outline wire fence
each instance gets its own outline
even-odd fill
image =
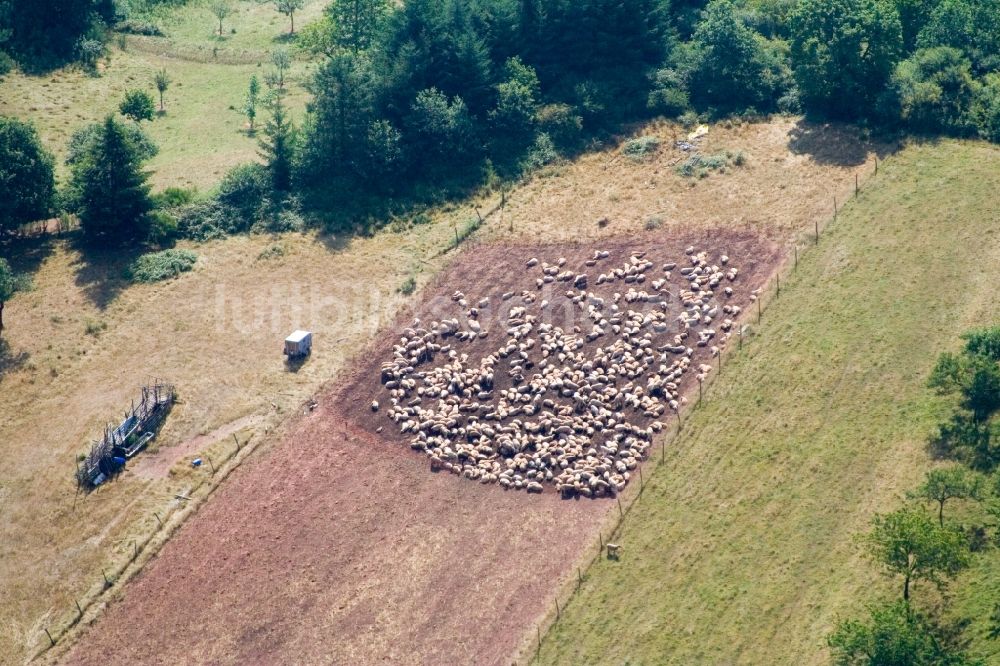
[[[155,526],[145,537],[133,540],[124,560],[101,569],[101,580],[95,582],[64,616],[62,623],[52,623],[43,627],[45,645],[31,658],[36,659],[53,648],[78,625],[89,609],[117,584],[127,582],[145,563],[137,561],[148,551],[149,558],[155,553],[155,546],[180,526],[186,515],[180,508],[189,502],[205,500],[239,463],[239,459],[252,452],[257,440],[252,438],[242,444],[233,433],[234,446],[222,460],[214,461],[205,455],[207,476],[199,478],[199,483],[188,490],[188,495],[174,494],[172,503],[164,513],[154,512]],[[638,469],[638,484],[633,480],[617,498],[617,508],[598,530],[598,538],[578,562],[575,574],[558,589],[551,607],[536,625],[534,645],[523,645],[517,657],[518,663],[539,660],[545,636],[561,618],[562,613],[586,580],[585,572],[613,546],[629,513],[641,498],[646,485],[645,477],[653,475],[659,466],[666,463],[666,450],[683,431],[685,418],[683,410],[677,412],[672,427],[660,436],[660,449],[658,458],[654,447],[646,461]],[[800,256],[819,243],[823,232],[837,220],[842,203],[834,196],[832,203],[832,216],[821,223],[817,220],[812,233],[798,238],[792,243],[791,253],[778,267],[756,296],[757,309],[746,311],[744,318],[761,323],[769,305],[780,297],[782,279],[786,280],[797,268]],[[716,377],[721,376],[728,357],[742,352],[744,344],[743,334],[747,321],[740,322],[738,342],[721,350],[717,358],[718,371],[699,384],[699,397],[686,411],[698,408]],[[477,230],[499,212],[498,224],[503,224],[503,211],[509,195],[503,192],[499,201],[484,213],[477,211]],[[40,223],[36,229],[23,229],[24,233],[44,234],[53,232],[47,223]],[[854,198],[862,192],[860,176],[855,173]],[[197,498],[192,496],[207,484],[210,490]],[[877,175],[879,166],[876,158],[873,175]]]
[[[617,511],[612,510],[598,532],[597,538],[578,562],[576,568],[558,589],[552,603],[536,626],[534,641],[526,637],[515,660],[516,664],[539,662],[545,638],[558,622],[575,594],[584,584],[587,572],[600,558],[619,559],[622,552],[614,541],[621,536],[623,523],[631,511],[641,498],[646,485],[645,478],[653,475],[660,466],[665,464],[667,447],[673,444],[683,431],[686,418],[684,414],[698,408],[710,393],[709,389],[733,355],[742,353],[745,342],[744,335],[751,323],[761,324],[769,306],[780,298],[782,280],[787,284],[789,278],[797,269],[800,258],[821,242],[822,236],[831,224],[835,223],[845,202],[841,201],[834,195],[831,202],[831,215],[822,221],[815,219],[812,232],[804,231],[794,239],[787,255],[756,295],[755,307],[748,309],[739,323],[736,345],[731,344],[720,350],[717,360],[717,371],[698,385],[698,396],[687,409],[678,411],[670,428],[660,435],[659,456],[653,446],[648,458],[638,468],[638,485],[635,478],[617,498]],[[852,199],[860,196],[863,188],[879,172],[879,161],[876,156],[873,168],[868,177],[862,180],[859,172],[855,173]]]
[[[258,440],[252,437],[243,442],[233,433],[233,447],[227,447],[224,457],[213,459],[206,455],[201,456],[208,463],[200,468],[206,473],[184,492],[174,493],[166,510],[153,512],[151,516],[145,516],[155,520],[152,530],[145,535],[128,541],[124,559],[112,558],[112,562],[101,569],[101,578],[88,588],[84,593],[64,615],[62,621],[52,622],[42,628],[42,646],[32,657],[33,661],[53,648],[81,622],[90,608],[102,600],[105,594],[117,584],[128,582],[155,553],[157,549],[183,522],[189,512],[188,508],[195,509],[200,502],[204,502],[219,485],[256,447]],[[207,485],[207,492],[195,495]]]

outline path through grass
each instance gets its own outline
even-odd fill
[[[616,537],[624,549],[621,561],[597,561],[542,645],[541,663],[688,664],[797,664],[826,662],[825,638],[838,617],[857,611],[865,598],[894,592],[860,554],[852,536],[866,529],[872,512],[894,509],[930,464],[924,449],[925,437],[945,411],[942,401],[925,388],[925,379],[939,352],[959,345],[958,335],[967,328],[1000,318],[1000,218],[996,194],[1000,189],[1000,150],[984,144],[947,142],[907,149],[885,164],[860,198],[850,203],[814,250],[804,256],[744,352],[733,356],[703,406],[695,411]]]

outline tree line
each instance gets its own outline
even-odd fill
[[[899,582],[899,596],[889,600],[869,600],[866,617],[842,620],[828,639],[835,663],[844,666],[906,664],[914,666],[970,666],[983,663],[970,653],[967,627],[971,619],[948,614],[946,589],[950,580],[972,565],[977,554],[1000,545],[1000,347],[1000,326],[971,331],[963,336],[965,344],[961,352],[941,354],[927,385],[951,400],[949,416],[929,439],[929,449],[936,459],[949,461],[930,470],[919,487],[908,493],[909,504],[894,512],[875,516],[871,531],[859,539],[870,559]],[[1000,599],[996,599],[990,618],[984,618],[989,639],[1000,639]],[[916,588],[928,582],[940,593],[936,598],[923,589],[918,597]],[[966,504],[956,512],[955,504]]]
[[[362,226],[422,204],[509,179],[605,139],[629,122],[653,116],[677,117],[694,122],[735,114],[798,113],[852,121],[882,130],[983,137],[1000,141],[1000,0],[557,0],[331,0],[321,19],[299,29],[295,44],[319,62],[307,85],[313,97],[297,128],[282,108],[261,148],[267,166],[241,168],[232,175],[259,205],[238,207],[253,221],[291,219],[298,224],[300,212],[336,225]],[[97,22],[123,11],[114,0],[63,0],[65,12],[53,12],[50,3],[15,3],[0,0],[0,39],[23,57],[36,57],[31,48],[56,48],[54,39],[37,39],[49,22],[61,23],[68,34],[88,34],[82,14]],[[202,236],[247,227],[232,215],[233,208],[215,200],[174,212],[179,230]],[[242,108],[255,131],[261,88],[254,78]],[[280,48],[267,86],[281,88],[290,57]],[[150,117],[146,97],[137,94],[129,103],[134,118]],[[274,5],[292,20],[299,4],[291,0]],[[233,5],[219,0],[219,21]],[[156,82],[162,98],[169,76]]]
[[[295,186],[309,204],[338,210],[422,196],[434,191],[515,176],[562,153],[570,153],[632,121],[656,115],[704,120],[735,114],[797,113],[862,123],[881,131],[976,136],[1000,142],[1000,0],[674,0],[410,0],[399,7],[384,0],[333,0],[321,20],[302,29],[301,45],[323,60],[309,87],[314,96],[295,150]]]

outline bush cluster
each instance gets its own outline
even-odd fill
[[[170,249],[162,251],[144,254],[134,261],[127,270],[126,274],[131,281],[141,283],[148,283],[160,281],[172,278],[184,272],[191,271],[197,260],[197,255],[192,251],[181,249]]]

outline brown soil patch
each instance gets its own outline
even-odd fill
[[[506,663],[524,635],[544,612],[558,583],[571,573],[582,550],[591,544],[610,502],[560,499],[555,493],[527,495],[428,472],[427,461],[392,438],[374,434],[382,423],[367,408],[379,386],[377,367],[397,332],[395,328],[358,357],[363,361],[350,379],[323,395],[316,410],[288,424],[279,444],[237,470],[211,501],[191,518],[123,594],[76,644],[65,661],[74,664],[145,663]],[[523,261],[532,255],[579,257],[594,252],[590,244],[553,247],[478,247],[467,250],[415,310],[421,312],[459,283],[467,293],[486,294],[506,290],[524,276]],[[764,279],[780,256],[774,245],[730,230],[669,239],[652,235],[605,244],[607,250],[670,248],[672,254],[688,244],[725,244],[740,266],[747,285]]]
[[[524,338],[539,339],[541,325],[549,324],[581,339],[578,355],[593,360],[598,349],[607,349],[618,338],[606,324],[604,333],[592,340],[587,336],[595,322],[567,297],[567,293],[580,294],[571,281],[536,285],[544,265],[566,260],[558,270],[588,276],[588,284],[581,289],[600,300],[602,317],[611,318],[613,302],[622,314],[633,311],[645,314],[661,312],[657,303],[614,299],[633,289],[665,300],[668,330],[650,334],[653,349],[672,343],[680,328],[676,318],[684,310],[678,292],[691,286],[680,270],[691,267],[685,248],[690,245],[707,256],[709,263],[719,265],[723,254],[729,259],[725,267],[739,269],[736,281],[723,280],[712,303],[739,307],[745,314],[753,305],[751,292],[763,285],[778,256],[777,246],[750,232],[715,229],[686,234],[682,240],[654,233],[642,233],[627,241],[616,239],[587,243],[543,245],[485,245],[471,248],[431,286],[415,312],[402,315],[395,326],[396,334],[381,337],[350,388],[354,418],[368,430],[409,446],[416,433],[403,433],[390,416],[391,393],[380,379],[380,365],[393,359],[393,346],[401,344],[400,331],[435,327],[440,320],[456,319],[462,331],[470,331],[470,308],[476,309],[475,323],[488,335],[461,342],[454,336],[434,338],[456,354],[469,357],[462,367],[478,370],[481,360],[508,344],[508,313],[516,307],[538,318],[531,333]],[[524,386],[548,364],[549,371],[572,364],[543,358],[539,343],[529,350],[531,367],[523,372],[526,381],[516,384],[511,377],[517,352],[500,360],[491,373],[496,378],[491,397],[481,401],[473,394],[466,402],[483,406],[471,419],[466,411],[456,418],[460,427],[475,422],[499,429],[514,422],[538,423],[542,414],[573,407],[573,400],[550,389],[536,397],[536,405],[544,398],[553,399],[556,406],[531,416],[519,412],[505,418],[484,418],[488,412],[495,411],[500,393],[513,387]],[[720,310],[713,323],[693,328],[682,345],[694,350],[689,368],[678,382],[679,395],[696,385],[699,364],[715,365],[711,349],[735,343],[736,326],[727,333],[719,327],[728,316]],[[598,276],[627,265],[635,254],[655,265],[645,273],[643,283],[626,283],[620,279],[598,285]],[[659,365],[669,366],[682,356],[667,352],[634,381],[622,375],[614,385],[636,384],[640,396]],[[675,416],[669,408],[657,418],[643,414],[643,410],[624,407],[626,423],[645,429],[654,421],[667,422]],[[414,368],[415,373],[430,373],[452,363],[444,349]],[[421,398],[411,390],[399,403],[404,408],[412,397],[427,414],[436,410],[437,399]],[[660,292],[651,284],[667,275],[661,268],[666,261],[677,264]],[[698,347],[696,331],[712,328],[717,333],[706,346]],[[596,446],[613,434],[607,430],[589,438]],[[585,263],[594,257],[596,249],[609,254],[590,267]],[[440,465],[441,447],[426,451]],[[473,461],[464,460],[464,471],[478,471]],[[540,264],[526,269],[527,258],[538,258]],[[464,294],[465,308],[451,296]],[[374,400],[380,407],[375,413],[368,407]],[[724,286],[734,290],[731,296],[722,295]],[[456,463],[450,470],[457,474],[463,471]],[[659,399],[666,406],[669,395]]]

